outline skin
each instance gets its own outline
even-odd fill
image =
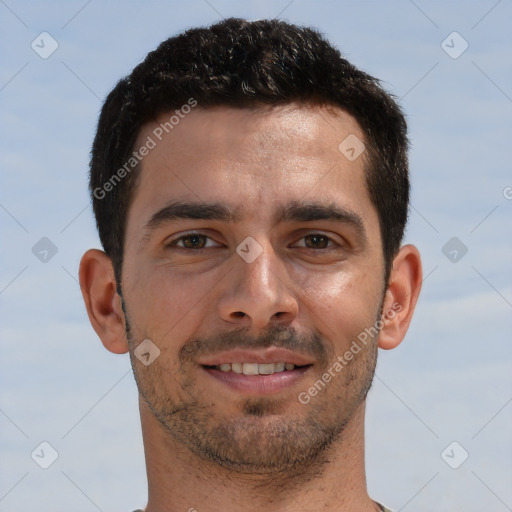
[[[89,250],[81,261],[80,282],[90,321],[107,349],[115,353],[130,353],[140,395],[140,408],[149,484],[148,512],[190,510],[257,511],[362,511],[379,510],[367,494],[364,465],[364,415],[366,394],[372,381],[378,347],[390,350],[403,341],[421,288],[421,264],[417,248],[407,244],[396,254],[388,283],[384,283],[384,260],[377,212],[369,199],[364,176],[365,154],[350,162],[337,147],[351,133],[364,140],[360,126],[350,115],[337,108],[291,105],[255,110],[220,107],[193,110],[143,160],[139,179],[128,213],[121,285],[123,298],[117,294],[111,261],[101,250]],[[312,363],[293,384],[272,393],[237,391],[212,376],[200,363],[227,348],[240,347],[264,353],[269,346],[287,347]],[[146,228],[155,213],[175,202],[218,203],[233,210],[235,219],[166,219]],[[382,317],[382,328],[361,349],[306,405],[297,400],[300,392],[308,391],[349,348],[358,335]],[[291,204],[334,205],[361,221],[358,227],[351,221],[283,219],[277,213]],[[133,355],[136,347],[148,338],[161,352],[148,367]],[[260,245],[261,253],[249,264],[235,251],[249,235]],[[142,127],[136,147],[140,146],[167,115]]]

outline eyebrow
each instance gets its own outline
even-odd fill
[[[191,203],[185,202],[174,202],[154,213],[146,225],[144,229],[150,232],[160,227],[163,223],[174,220],[188,219],[215,220],[230,222],[236,221],[236,217],[230,208],[220,203],[209,203],[195,202]]]
[[[366,232],[363,220],[357,213],[332,203],[328,204],[313,202],[305,203],[297,202],[293,202],[285,206],[279,207],[276,213],[276,220],[283,222],[289,222],[293,221],[300,222],[308,222],[322,220],[347,224],[354,228],[362,239],[366,240]]]
[[[323,220],[346,224],[352,227],[362,239],[366,241],[366,232],[363,220],[357,213],[332,203],[326,204],[315,202],[302,202],[295,201],[279,206],[274,213],[274,224],[281,222],[309,222]],[[224,204],[216,202],[187,202],[180,201],[171,203],[154,213],[144,227],[145,235],[142,239],[146,240],[150,237],[151,233],[163,225],[174,220],[184,220],[188,219],[203,220],[213,220],[231,223],[239,221],[241,217],[239,209],[234,210]]]

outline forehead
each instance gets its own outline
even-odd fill
[[[151,156],[156,157],[165,147],[169,150],[180,149],[174,156],[198,159],[209,158],[231,159],[241,162],[255,158],[276,158],[281,150],[281,157],[330,158],[335,162],[339,161],[340,153],[338,146],[347,135],[354,135],[363,140],[364,136],[358,123],[350,114],[338,108],[331,106],[300,105],[292,103],[281,106],[263,106],[251,109],[220,106],[203,109],[199,106],[187,114],[176,115],[172,112],[161,114],[156,120],[142,127],[138,141],[141,145],[148,136],[152,136],[157,146]],[[202,149],[206,153],[198,153],[197,149]]]
[[[173,201],[220,202],[251,216],[263,217],[284,206],[287,201],[318,200],[357,211],[372,206],[367,192],[364,169],[366,155],[364,151],[358,158],[347,158],[345,140],[359,152],[363,146],[364,135],[356,120],[347,113],[334,107],[302,106],[292,104],[270,108],[244,109],[226,107],[196,108],[187,114],[176,115],[172,112],[160,115],[156,120],[143,126],[135,145],[136,149],[145,145],[152,147],[141,162],[139,179],[129,212],[127,226],[140,226],[158,209]]]

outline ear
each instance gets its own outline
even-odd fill
[[[422,281],[422,271],[421,260],[418,249],[412,245],[406,245],[401,248],[394,259],[386,293],[384,301],[381,321],[383,325],[380,331],[378,341],[379,347],[386,350],[397,347],[404,338],[410,324],[417,301],[420,293]]]
[[[116,283],[112,261],[102,250],[91,249],[84,254],[80,262],[79,277],[80,286],[90,322],[105,347],[110,351],[117,354],[127,353],[129,349],[126,337],[124,314],[122,310],[121,299],[116,290]]]

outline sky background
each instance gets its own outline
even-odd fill
[[[100,247],[89,202],[87,184],[89,152],[101,103],[113,86],[163,40],[189,27],[212,24],[224,17],[237,16],[251,20],[276,16],[294,23],[317,27],[354,64],[382,80],[385,88],[399,98],[410,126],[412,187],[411,214],[405,241],[416,244],[422,253],[425,279],[415,318],[401,347],[381,354],[367,409],[367,472],[370,495],[398,511],[504,512],[512,509],[512,180],[511,163],[512,117],[512,1],[314,1],[310,0],[256,1],[206,0],[174,1],[0,1],[0,169],[0,223],[2,234],[0,269],[0,511],[130,511],[146,504],[146,483],[136,390],[127,355],[115,356],[104,349],[88,322],[77,280],[79,258],[90,247]]]

